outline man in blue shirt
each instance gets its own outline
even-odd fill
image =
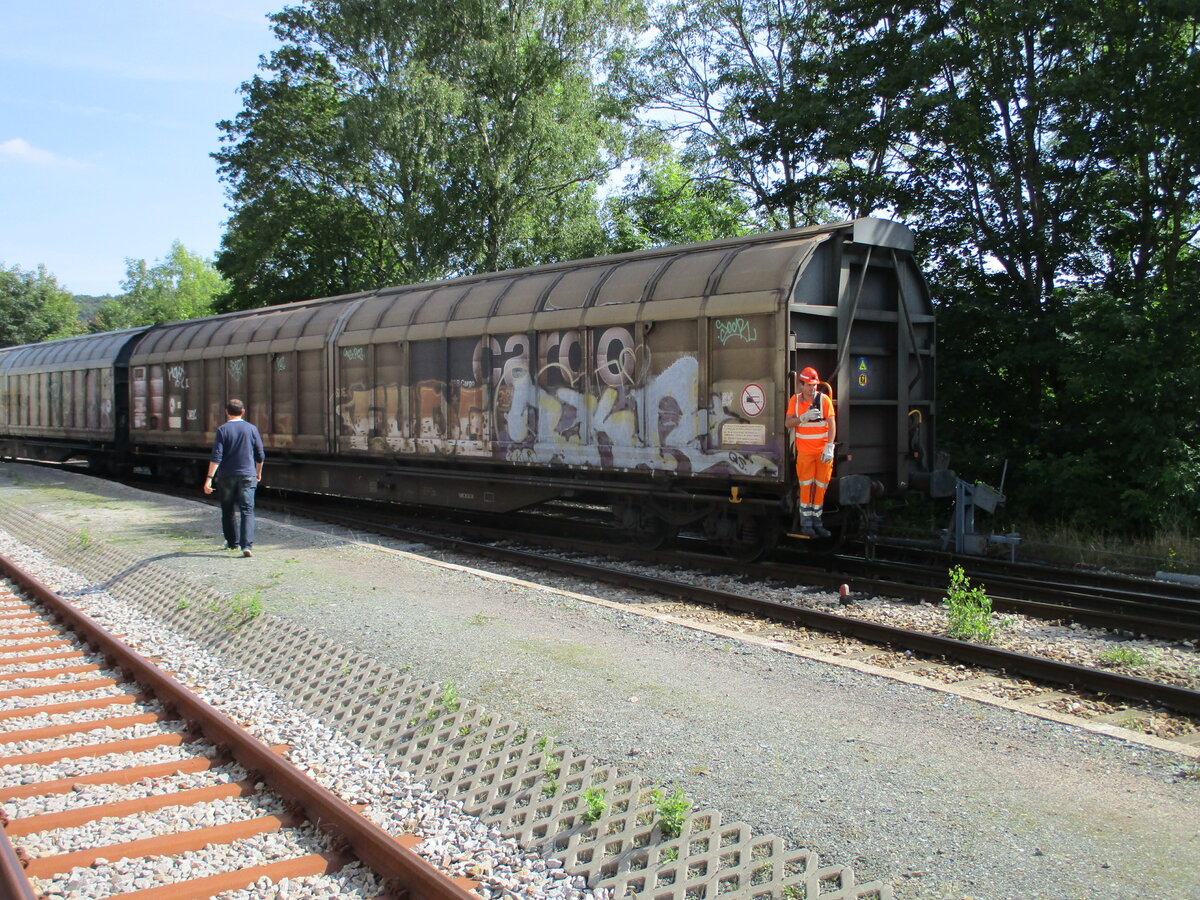
[[[226,405],[227,421],[218,428],[203,490],[206,495],[213,493],[213,477],[218,476],[223,529],[226,549],[241,548],[243,557],[253,557],[255,491],[260,480],[265,454],[261,436],[256,426],[243,420],[245,406],[241,400],[232,399]],[[235,515],[235,507],[240,514],[240,540]]]

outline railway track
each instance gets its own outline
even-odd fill
[[[106,882],[99,895],[154,900],[205,898],[254,885],[262,879],[319,879],[353,870],[360,884],[377,886],[374,895],[433,900],[474,900],[473,882],[448,877],[411,851],[419,836],[393,837],[282,757],[287,749],[264,744],[4,557],[0,559],[0,642],[0,799],[5,809],[0,854],[0,895],[33,900],[38,894],[76,896],[83,880]],[[316,896],[338,895],[339,889],[319,880],[312,885]],[[303,883],[293,885],[289,897],[305,897]]]

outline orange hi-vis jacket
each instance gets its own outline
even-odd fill
[[[795,394],[790,398],[786,413],[787,416],[799,416],[803,421],[794,429],[797,454],[808,454],[821,455],[828,440],[829,422],[835,414],[832,400],[828,395],[817,391],[811,402],[805,400],[802,394]]]

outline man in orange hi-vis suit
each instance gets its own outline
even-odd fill
[[[786,411],[785,426],[794,430],[797,458],[796,462],[799,487],[799,505],[797,511],[800,523],[800,533],[807,536],[830,537],[830,532],[823,527],[821,520],[825,494],[832,473],[836,433],[836,424],[833,403],[829,395],[816,391],[821,378],[813,367],[806,367],[798,375],[799,393],[791,397]]]

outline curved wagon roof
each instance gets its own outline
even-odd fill
[[[317,349],[332,339],[349,345],[404,340],[425,340],[486,332],[507,333],[774,311],[789,300],[818,245],[838,235],[853,242],[908,252],[913,247],[912,234],[905,226],[879,219],[862,219],[835,224],[476,275],[423,284],[394,287],[156,327],[141,340],[131,360],[133,364],[226,355],[235,347],[245,353]]]
[[[132,339],[145,332],[147,328],[135,328],[126,330],[66,338],[35,344],[24,345],[0,349],[0,374],[18,374],[31,371],[48,371],[94,367],[108,367],[114,364]]]

